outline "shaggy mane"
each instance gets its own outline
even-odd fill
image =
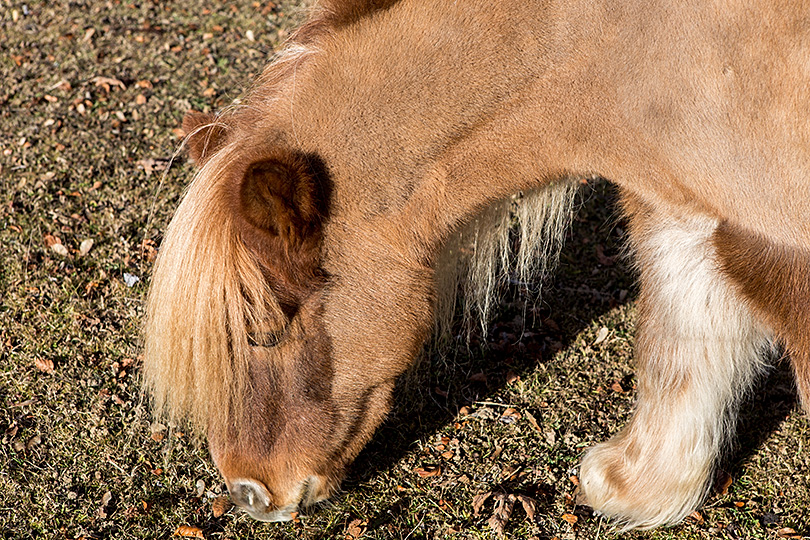
[[[449,337],[453,322],[460,312],[468,332],[476,322],[484,334],[502,285],[511,278],[520,282],[539,281],[556,264],[566,231],[571,220],[573,204],[579,189],[579,183],[571,178],[493,204],[460,229],[445,245],[437,264],[437,289],[439,293],[436,310],[436,337]],[[515,234],[518,245],[515,250],[512,241]]]
[[[248,374],[250,346],[246,329],[280,330],[286,324],[286,317],[262,270],[261,264],[242,240],[238,221],[231,206],[226,164],[233,158],[239,146],[231,143],[213,156],[197,173],[168,228],[154,268],[146,316],[144,377],[146,386],[153,395],[156,412],[176,421],[187,419],[198,429],[205,430],[215,426],[226,426],[229,418],[239,417],[246,393],[251,385]]]

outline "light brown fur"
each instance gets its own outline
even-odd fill
[[[192,420],[209,438],[212,454],[238,502],[258,519],[288,519],[298,504],[326,497],[387,412],[394,381],[413,361],[431,330],[435,313],[452,313],[458,275],[465,276],[474,308],[486,317],[500,269],[544,270],[557,252],[577,179],[598,175],[615,182],[624,191],[642,283],[639,346],[639,404],[630,425],[616,438],[591,450],[582,463],[583,494],[587,502],[628,526],[650,527],[679,520],[701,502],[715,460],[732,428],[736,402],[757,374],[761,353],[773,335],[788,344],[806,408],[810,391],[809,288],[810,216],[810,27],[803,2],[515,2],[413,0],[341,1],[321,3],[243,100],[215,116],[190,115],[184,123],[191,155],[201,166],[166,235],[155,270],[147,314],[145,376],[159,409]],[[512,214],[520,216],[522,247],[516,261],[505,248]]]

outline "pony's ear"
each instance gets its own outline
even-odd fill
[[[244,215],[249,222],[260,229],[280,238],[289,246],[293,246],[318,232],[325,209],[325,201],[322,183],[315,173],[311,164],[305,157],[292,155],[283,157],[256,161],[247,167],[241,188],[241,203]]]
[[[224,126],[218,123],[215,114],[190,111],[183,118],[182,129],[186,136],[186,146],[189,152],[190,159],[200,166],[221,147],[224,142],[226,131]]]

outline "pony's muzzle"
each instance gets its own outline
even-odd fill
[[[256,520],[270,522],[287,521],[292,520],[298,509],[298,504],[292,504],[279,508],[273,506],[270,493],[262,483],[251,479],[239,479],[231,482],[230,489],[231,498],[236,505],[240,507]]]

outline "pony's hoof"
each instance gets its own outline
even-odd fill
[[[620,529],[647,529],[679,522],[696,508],[704,498],[706,481],[711,470],[706,467],[697,467],[691,470],[685,460],[667,459],[671,456],[628,456],[628,445],[615,439],[595,446],[587,452],[582,462],[580,472],[580,491],[577,502],[591,507],[594,511],[607,517]]]

